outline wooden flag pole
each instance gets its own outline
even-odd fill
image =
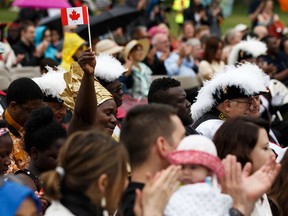
[[[86,7],[87,12],[88,16],[88,30],[89,42],[89,46],[92,51],[91,35],[90,26],[90,20],[88,7]]]

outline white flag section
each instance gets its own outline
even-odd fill
[[[71,8],[65,8],[61,9],[61,14],[62,24],[65,25],[77,25],[88,24],[88,11],[87,7],[75,7]]]

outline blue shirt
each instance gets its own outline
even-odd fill
[[[187,59],[183,59],[183,60],[180,66],[178,66],[177,61],[179,60],[179,56],[177,53],[171,52],[168,57],[164,61],[164,65],[166,69],[168,77],[169,76],[175,76],[179,75],[184,76],[194,76],[196,75],[192,68],[192,66]],[[160,59],[162,52],[156,52],[157,57]]]

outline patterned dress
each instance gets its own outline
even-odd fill
[[[23,169],[27,168],[28,164],[29,164],[30,158],[29,156],[24,149],[24,132],[23,127],[18,124],[15,120],[14,121],[6,109],[3,115],[3,119],[7,121],[10,136],[13,142],[13,147],[12,151],[10,155],[11,163],[7,172],[7,174],[12,174],[21,169]]]

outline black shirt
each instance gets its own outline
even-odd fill
[[[273,55],[266,55],[261,57],[261,59],[269,64],[272,64],[276,66],[277,70],[277,72],[280,72],[288,68],[288,57],[285,53],[281,52],[277,53],[279,54]]]
[[[279,54],[273,55],[267,55],[261,56],[261,60],[268,63],[268,64],[272,64],[277,68],[277,72],[275,73],[278,73],[288,68],[288,57],[285,53],[281,52],[277,53]],[[282,82],[287,85],[288,81],[288,77],[286,77],[286,79]]]
[[[257,9],[261,3],[261,1],[259,0],[255,0],[251,2],[250,2],[248,10],[248,14],[250,15],[254,13]],[[251,26],[252,30],[257,24],[257,17],[253,22],[252,20]]]
[[[61,192],[62,192],[63,196],[62,195],[61,203],[75,215],[78,216],[102,216],[102,210],[96,207],[92,201],[87,196],[80,192],[74,190],[66,189],[68,188],[63,188]]]
[[[154,60],[152,64],[149,64],[148,59],[147,61],[147,57],[144,61],[145,64],[151,68],[153,75],[167,75],[167,71],[165,67],[164,62],[159,60],[156,54],[154,56]]]
[[[193,126],[185,126],[186,136],[188,136],[194,134],[200,134],[193,128],[191,127]]]
[[[21,40],[20,40],[12,47],[14,51],[16,56],[19,54],[24,54],[25,56],[21,63],[22,66],[38,66],[39,64],[39,58],[38,58],[34,56],[35,51],[35,47],[32,43],[30,46],[28,46]]]
[[[134,211],[133,211],[135,200],[135,193],[136,189],[140,189],[141,190],[143,189],[145,185],[142,183],[134,182],[130,182],[128,186],[123,195],[121,202],[121,208],[120,208],[123,214],[121,215],[128,216],[134,216]]]
[[[206,121],[213,119],[217,119],[225,121],[225,120],[229,117],[215,108],[212,109],[212,110],[206,113],[202,116],[195,122],[193,123],[192,127],[195,129],[201,124]]]

